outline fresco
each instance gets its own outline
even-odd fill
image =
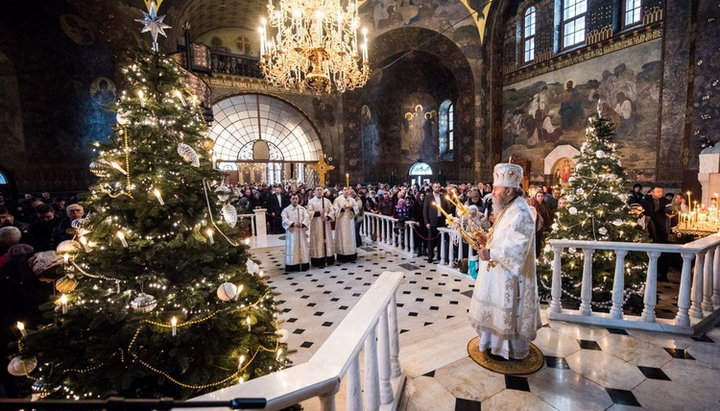
[[[12,64],[4,54],[0,53],[0,147],[10,153],[25,151],[25,143],[22,120],[23,119],[19,96],[18,83],[14,68]]]
[[[565,68],[561,69],[504,87],[503,94],[503,157],[517,152],[529,158],[533,164],[543,164],[544,157],[557,145],[566,144],[579,148],[584,141],[587,118],[598,111],[615,124],[624,164],[627,169],[642,170],[654,169],[656,161],[655,153],[658,135],[660,87],[662,71],[660,40],[655,40]],[[633,171],[629,173],[632,179],[644,180],[654,178],[646,172]]]

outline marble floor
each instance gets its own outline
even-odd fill
[[[630,330],[585,326],[547,320],[544,308],[541,314],[544,324],[534,343],[545,353],[546,365],[537,373],[526,376],[505,376],[489,372],[472,361],[466,353],[466,344],[475,335],[465,318],[473,283],[471,279],[438,272],[435,266],[418,259],[409,259],[371,246],[360,248],[358,262],[298,273],[285,273],[282,247],[254,249],[252,254],[259,260],[271,286],[279,293],[277,300],[283,322],[281,326],[289,331],[290,358],[296,365],[307,361],[325,340],[373,282],[384,271],[401,271],[406,276],[397,293],[398,326],[400,330],[400,362],[408,378],[400,406],[401,410],[439,411],[444,410],[625,410],[636,409],[659,410],[697,410],[720,409],[720,328],[714,328],[703,336],[691,337]],[[317,406],[312,401],[302,404],[307,410]]]

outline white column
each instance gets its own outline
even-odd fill
[[[714,279],[713,284],[713,291],[712,300],[714,306],[720,306],[720,245],[715,249],[714,260],[714,266],[713,275]]]
[[[321,407],[321,411],[336,411],[336,406],[335,402],[337,390],[334,391],[334,392],[326,394],[320,395],[318,397],[320,401]]]
[[[704,282],[703,279],[704,263],[705,251],[696,253],[696,257],[692,284],[690,296],[691,298],[691,304],[689,313],[692,318],[703,319],[703,313],[701,307],[703,286]]]
[[[591,303],[592,299],[592,260],[594,249],[583,249],[584,255],[584,263],[581,287],[581,303],[579,308],[581,315],[588,316],[592,313]]]
[[[704,277],[703,298],[701,307],[703,311],[713,311],[712,294],[713,296],[713,269],[715,249],[713,248],[708,249],[704,264]]]
[[[646,282],[644,298],[644,306],[641,317],[644,322],[655,322],[655,315],[654,310],[656,305],[657,295],[657,271],[658,259],[662,253],[653,251],[651,252],[647,252],[649,259],[648,269],[646,275]]]
[[[409,252],[414,253],[415,248],[414,237],[414,224],[412,221],[408,221],[408,223],[406,227],[408,232],[409,232],[409,240],[410,248]]]
[[[460,236],[458,248],[458,260],[462,260],[464,257],[464,255],[463,246],[467,244],[462,236]]]
[[[364,348],[364,369],[365,373],[364,386],[364,410],[377,410],[380,404],[379,399],[379,381],[378,368],[377,353],[376,332],[375,327],[372,327],[365,341]]]
[[[253,211],[255,215],[256,232],[256,236],[261,237],[267,235],[266,214],[267,209],[258,208],[260,209],[254,209]]]
[[[455,257],[454,242],[452,239],[453,234],[452,233],[448,233],[448,252],[449,256],[447,264],[450,265],[455,261]]]
[[[387,243],[387,228],[386,221],[384,218],[380,218],[381,225],[382,231],[382,241],[383,243]]]
[[[359,354],[352,359],[347,375],[346,390],[346,409],[349,411],[362,411],[362,391],[360,381],[360,375]]]
[[[610,313],[612,318],[617,319],[623,319],[624,284],[624,261],[627,254],[627,250],[615,250],[616,261],[613,284],[612,305]]]
[[[562,247],[553,246],[554,257],[552,265],[553,269],[551,289],[551,296],[550,311],[556,313],[560,313],[562,309],[561,302],[562,288],[561,263]]]
[[[390,301],[388,308],[389,335],[390,341],[390,353],[391,375],[392,378],[400,377],[401,373],[401,369],[399,361],[399,337],[397,321],[397,308],[395,295],[393,295]]]
[[[691,267],[693,254],[689,253],[682,253],[683,263],[681,274],[680,286],[678,294],[678,312],[675,319],[676,325],[685,326],[689,326],[690,324],[689,316],[690,298]]]
[[[394,223],[391,218],[388,218],[387,223],[389,228],[390,236],[390,245],[394,247],[395,247],[396,238],[394,230]]]
[[[379,334],[378,337],[379,377],[380,401],[383,404],[388,404],[393,402],[393,395],[392,386],[390,380],[391,375],[390,352],[389,334],[388,325],[388,307],[380,313],[379,323],[377,324]]]
[[[438,232],[441,238],[440,256],[440,260],[439,264],[443,265],[447,265],[446,256],[446,233],[443,231],[438,230]]]

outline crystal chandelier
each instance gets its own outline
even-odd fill
[[[260,65],[266,79],[274,85],[290,89],[307,90],[318,93],[330,93],[334,88],[340,92],[362,87],[369,78],[369,67],[367,53],[367,29],[362,29],[362,43],[359,37],[359,20],[357,14],[357,0],[348,0],[347,6],[343,7],[340,0],[279,0],[277,9],[273,4],[273,0],[268,0],[268,19],[262,17],[260,31],[261,54]],[[274,34],[269,35],[267,25]]]

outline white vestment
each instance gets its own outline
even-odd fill
[[[512,201],[498,216],[488,236],[489,241],[486,246],[490,251],[490,261],[484,261],[479,264],[478,275],[470,305],[469,316],[472,324],[480,337],[480,351],[491,349],[492,354],[515,359],[525,358],[529,352],[529,342],[534,339],[541,324],[536,279],[535,240],[535,225],[529,205],[520,197]]]
[[[307,210],[310,217],[310,257],[313,265],[322,266],[333,262],[335,257],[334,242],[331,222],[334,218],[334,209],[331,201],[324,197],[320,198],[314,197],[308,201]],[[323,221],[324,216],[327,220]]]
[[[335,247],[338,260],[342,262],[354,261],[357,256],[355,230],[355,217],[359,211],[360,204],[352,198],[346,198],[341,195],[333,203],[336,218],[335,233]]]
[[[307,210],[303,207],[298,205],[297,207],[290,205],[283,210],[281,214],[282,224],[286,231],[285,238],[285,257],[286,269],[291,270],[307,269],[309,266],[309,249],[307,237],[307,231],[310,224],[310,218]],[[299,221],[303,226],[298,228],[294,224]]]

